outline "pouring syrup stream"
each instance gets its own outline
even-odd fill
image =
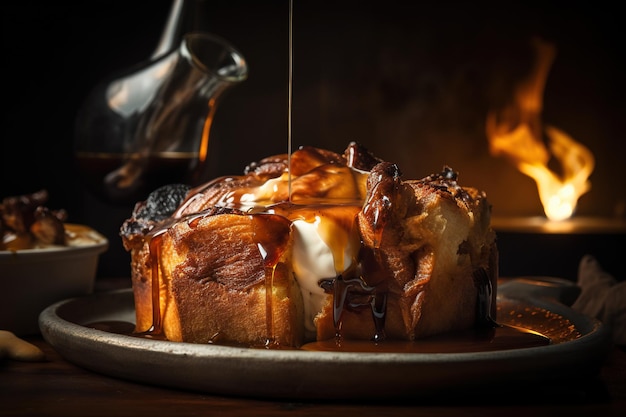
[[[289,0],[289,38],[288,45],[289,49],[288,62],[288,132],[288,186],[288,201],[291,202],[291,164],[292,142],[292,114],[293,92],[293,0]]]

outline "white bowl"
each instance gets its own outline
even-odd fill
[[[80,230],[81,237],[71,241],[68,246],[60,246],[12,251],[0,251],[0,330],[8,330],[18,335],[39,334],[38,316],[47,306],[65,299],[89,294],[93,292],[97,267],[100,254],[108,249],[108,240],[96,231],[81,225],[66,224],[66,230]]]

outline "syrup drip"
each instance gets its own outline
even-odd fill
[[[147,333],[152,334],[160,334],[162,330],[160,302],[160,281],[159,277],[160,273],[159,268],[159,261],[161,253],[160,248],[161,247],[160,243],[162,239],[160,235],[150,238],[149,247],[152,264],[151,274],[152,274],[151,280],[152,290],[152,325],[150,329],[148,329]]]
[[[370,307],[375,327],[375,333],[372,337],[372,341],[381,341],[386,338],[384,327],[386,311],[387,297],[387,293],[378,291],[376,287],[366,285],[361,279],[356,278],[344,280],[340,274],[333,282],[333,318],[336,331],[336,338],[341,341],[342,337],[341,329],[343,312],[345,308],[354,310],[366,307]],[[329,282],[321,283],[323,288],[330,288]]]
[[[162,325],[160,286],[160,275],[159,264],[162,235],[166,229],[159,229],[147,237],[151,261],[151,285],[152,323],[150,327],[144,331],[140,331],[134,327],[133,332],[134,335],[155,339],[166,340],[166,336],[163,332]]]
[[[254,232],[254,240],[264,262],[265,276],[266,324],[266,340],[264,344],[264,348],[280,348],[280,344],[277,339],[275,331],[275,311],[273,303],[274,297],[275,280],[280,261],[284,249],[283,242],[276,240],[276,235],[283,236],[284,232],[275,232],[274,228],[270,227],[270,223],[271,217],[266,215],[258,214],[256,215],[251,215]]]
[[[489,327],[498,326],[491,314],[492,310],[493,289],[492,284],[485,270],[481,268],[475,271],[473,275],[475,285],[477,289],[476,318],[477,327]]]
[[[274,328],[274,319],[273,296],[272,298],[274,283],[274,277],[275,267],[271,266],[266,266],[265,279],[266,314],[266,340],[264,346],[267,348],[271,348],[277,345]]]
[[[273,292],[277,253],[270,248],[264,246],[262,242],[262,236],[259,235],[263,229],[257,227],[261,219],[259,216],[253,216],[253,221],[255,237],[255,240],[265,266],[265,283],[266,319],[266,340],[264,345],[267,349],[277,345],[275,334],[274,324]]]
[[[373,342],[380,342],[386,339],[385,330],[385,322],[387,302],[387,293],[377,293],[372,297],[371,304],[372,314],[375,326],[376,332],[373,338]]]

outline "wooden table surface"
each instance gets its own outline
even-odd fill
[[[39,336],[23,338],[42,349],[46,356],[44,362],[22,362],[11,360],[0,360],[0,415],[15,416],[105,416],[131,415],[152,416],[160,415],[183,416],[344,416],[373,416],[382,417],[405,416],[456,416],[460,415],[511,416],[565,415],[570,416],[626,416],[626,349],[622,346],[614,346],[596,378],[564,381],[546,385],[538,384],[531,386],[496,386],[474,392],[443,393],[435,398],[422,398],[414,400],[379,402],[374,398],[362,401],[283,401],[230,397],[183,391],[127,381],[99,374],[80,368],[65,360]]]

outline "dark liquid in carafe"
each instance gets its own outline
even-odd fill
[[[193,183],[200,167],[197,154],[187,153],[173,153],[167,154],[150,156],[142,160],[112,154],[76,155],[77,167],[82,176],[82,180],[90,191],[99,199],[107,203],[118,205],[133,205],[137,202],[145,200],[149,194],[160,186],[177,183],[189,184]]]

